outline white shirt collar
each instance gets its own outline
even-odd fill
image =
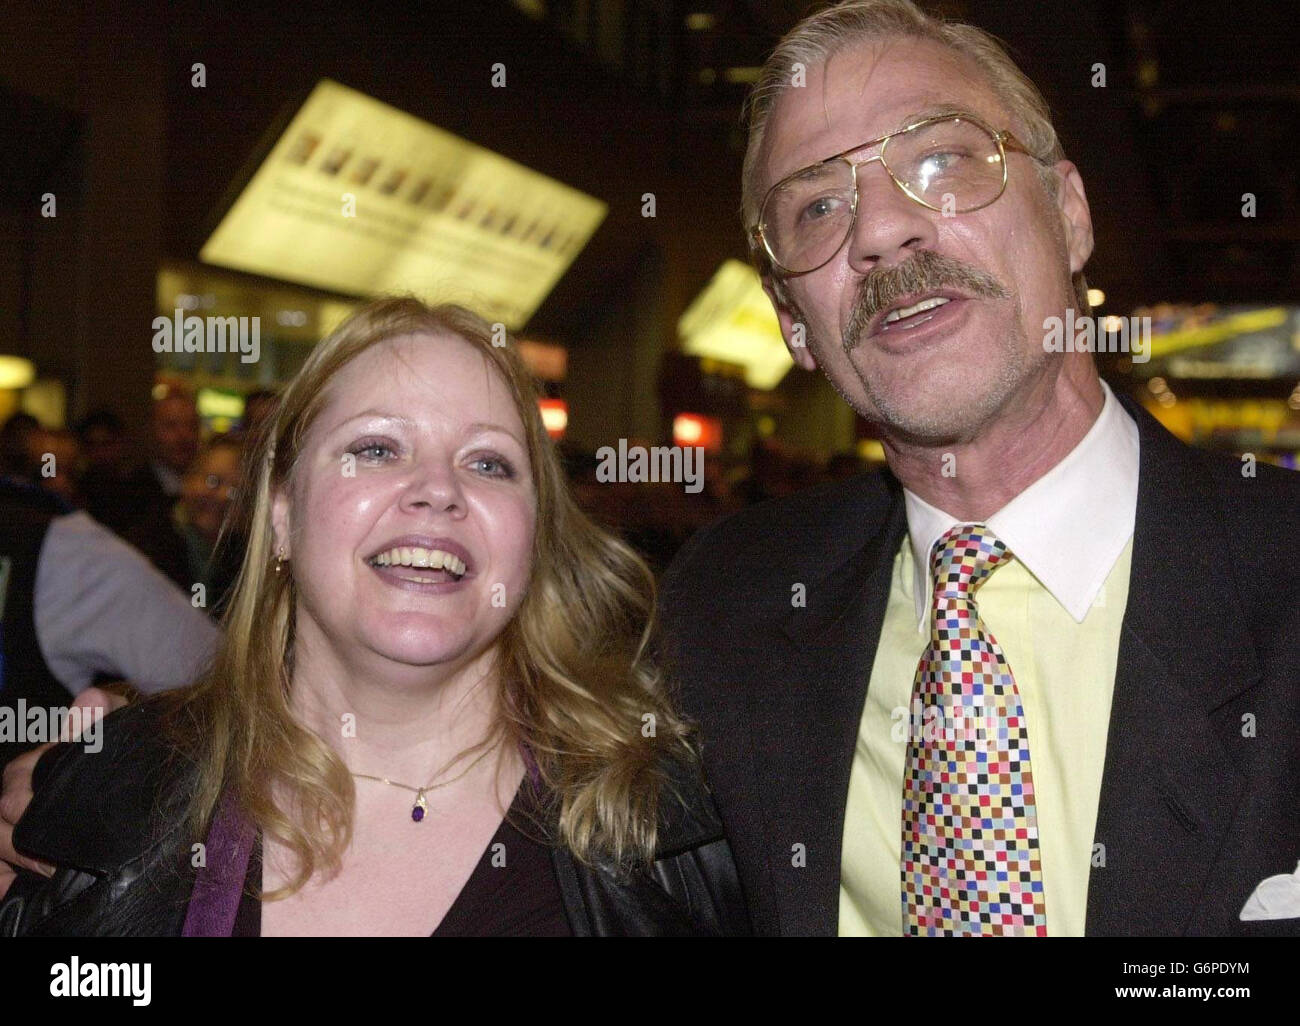
[[[1092,427],[1065,458],[984,522],[1076,621],[1082,622],[1134,530],[1139,472],[1139,439],[1137,427],[1103,380],[1104,405]],[[919,630],[926,627],[931,599],[932,578],[928,561],[935,542],[960,521],[904,488],[909,535],[914,563],[913,588]]]

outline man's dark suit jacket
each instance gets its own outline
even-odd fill
[[[1296,871],[1300,847],[1300,474],[1263,465],[1249,478],[1236,458],[1204,453],[1182,444],[1139,406],[1124,400],[1140,431],[1140,475],[1128,602],[1123,620],[1095,838],[1104,847],[1105,865],[1090,869],[1086,924],[1087,935],[1221,935],[1300,934],[1300,919],[1242,923],[1238,913],[1261,880]],[[888,595],[892,563],[907,528],[902,489],[884,472],[825,486],[743,511],[698,533],[669,568],[662,588],[666,660],[679,685],[685,711],[698,721],[706,770],[739,868],[757,933],[831,936],[837,932],[842,836],[855,743]],[[806,608],[792,604],[796,583],[806,587]]]

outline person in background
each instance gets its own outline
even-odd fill
[[[239,539],[232,534],[221,540],[221,531],[234,497],[241,471],[242,443],[230,433],[208,442],[183,476],[181,494],[171,506],[150,506],[125,531],[124,539],[145,555],[156,567],[202,607],[215,616],[243,557]]]
[[[77,459],[75,445],[69,446],[59,432],[49,432],[29,413],[15,413],[0,428],[0,481],[6,484],[10,495],[21,494],[30,502],[52,513],[67,513],[75,509],[77,490],[74,475]],[[55,456],[55,460],[50,459],[47,452]]]
[[[183,542],[186,559],[186,588],[191,589],[196,582],[204,585],[208,610],[218,612],[242,561],[242,541],[237,532],[221,536],[240,481],[243,445],[238,437],[225,434],[208,442],[183,479],[181,497],[173,509],[172,526]]]
[[[101,473],[117,474],[126,461],[126,427],[121,418],[111,410],[101,409],[89,413],[76,424],[74,430],[81,446],[83,476]]]
[[[189,684],[212,656],[218,636],[217,627],[138,552],[83,512],[63,513],[34,491],[0,480],[0,706],[17,709],[20,700],[29,705],[62,706],[98,680],[126,680],[145,694]],[[0,764],[7,762],[35,743],[0,739]]]
[[[149,465],[163,493],[170,498],[178,498],[181,492],[183,478],[197,456],[201,439],[200,421],[194,397],[188,392],[174,388],[155,401],[152,409],[151,434],[152,451]]]
[[[71,509],[79,508],[84,504],[79,484],[81,476],[81,454],[79,442],[75,433],[66,429],[43,429],[33,437],[39,449],[39,461],[35,483],[58,497]]]
[[[118,465],[102,464],[91,467],[83,477],[82,484],[87,510],[99,521],[124,538],[139,540],[142,531],[169,519],[175,502],[180,498],[183,478],[197,455],[201,439],[199,418],[193,396],[189,392],[173,387],[152,405],[147,458],[143,464]]]
[[[30,414],[13,414],[0,429],[0,474],[10,479],[29,482],[34,466],[32,459],[32,441],[40,432],[40,421]]]
[[[245,405],[238,432],[240,437],[246,440],[254,439],[261,428],[272,417],[279,402],[279,395],[274,390],[258,390],[248,394],[245,398]]]

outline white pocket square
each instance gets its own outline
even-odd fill
[[[1265,879],[1256,888],[1243,907],[1239,918],[1244,921],[1274,920],[1300,917],[1300,863],[1298,863],[1296,872],[1290,875],[1276,875]]]

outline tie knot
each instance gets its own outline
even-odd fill
[[[969,597],[997,567],[1013,558],[1006,546],[983,524],[960,524],[953,527],[934,544],[932,566],[936,598],[942,595]]]

